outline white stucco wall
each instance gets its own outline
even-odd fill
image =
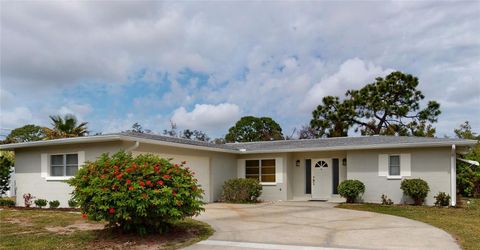
[[[71,197],[72,188],[68,184],[63,181],[47,181],[41,174],[41,154],[50,154],[73,153],[81,151],[85,152],[85,161],[93,161],[103,153],[108,152],[112,153],[116,152],[122,148],[123,144],[119,142],[112,142],[110,143],[103,143],[68,145],[19,149],[15,151],[15,161],[16,195],[16,202],[18,206],[24,206],[23,194],[30,193],[38,199],[59,200],[61,207],[68,207],[68,201]]]
[[[179,163],[183,161],[187,161],[186,167],[187,165],[195,172],[195,176],[204,191],[204,195],[203,200],[206,202],[212,202],[220,199],[222,184],[228,179],[236,177],[236,156],[233,154],[200,150],[186,149],[182,148],[141,143],[139,147],[134,150],[134,154],[147,153],[153,153],[165,158],[173,158],[173,163]]]
[[[347,154],[347,178],[360,180],[365,184],[366,190],[363,199],[366,202],[380,203],[382,194],[387,195],[395,203],[412,202],[404,196],[400,186],[401,180],[407,178],[420,178],[426,181],[429,185],[430,191],[426,200],[426,204],[431,205],[435,202],[434,196],[439,192],[444,192],[450,194],[450,147],[444,147],[442,148],[418,148],[414,149],[370,150],[349,151]],[[389,179],[385,176],[379,176],[379,154],[410,154],[411,158],[411,172],[410,176],[402,177],[402,179]]]

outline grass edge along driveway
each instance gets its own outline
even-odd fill
[[[464,250],[476,250],[480,249],[480,199],[471,199],[469,208],[442,208],[426,206],[396,205],[386,206],[388,205],[372,204],[342,204],[335,206],[338,208],[350,209],[354,210],[367,211],[386,214],[403,217],[423,222],[444,230],[453,236]]]
[[[143,237],[131,234],[122,234],[113,232],[104,228],[104,223],[90,221],[82,218],[80,213],[76,213],[63,211],[41,210],[18,210],[9,208],[0,210],[0,249],[104,249],[118,249],[136,247],[141,247],[164,249],[176,249],[188,246],[202,240],[206,239],[213,234],[214,230],[206,223],[191,219],[186,219],[178,223],[169,233],[162,235],[158,234],[152,235],[148,235]]]

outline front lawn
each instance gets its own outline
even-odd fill
[[[37,210],[24,210],[4,209],[0,211],[0,249],[83,249],[87,248],[102,249],[112,249],[136,247],[141,248],[175,249],[187,246],[204,239],[208,238],[213,233],[213,229],[207,224],[191,219],[187,219],[179,223],[167,235],[149,235],[144,237],[128,234],[120,234],[104,229],[104,224],[90,221],[83,219],[79,213],[61,211]]]
[[[387,214],[404,217],[420,221],[442,229],[446,231],[456,238],[459,243],[464,250],[477,250],[480,246],[480,199],[471,199],[471,204],[469,208],[442,208],[423,206],[397,205],[389,206],[374,204],[343,204],[336,206],[339,208],[343,208],[357,210],[374,212]]]

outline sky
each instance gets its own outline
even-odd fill
[[[136,122],[159,134],[173,122],[181,129],[197,129],[205,131],[212,137],[221,137],[241,117],[247,115],[271,117],[281,125],[286,136],[311,120],[311,113],[326,95],[342,95],[349,89],[359,88],[381,76],[397,70],[417,76],[425,99],[439,101],[442,112],[436,125],[438,136],[453,136],[453,129],[468,119],[474,131],[480,132],[480,1],[312,1],[308,2],[278,1],[259,2],[233,1],[226,2],[190,1],[161,2],[157,1],[17,1],[1,0],[0,5],[0,135],[8,134],[9,130],[27,124],[50,125],[49,115],[73,113],[82,121],[87,121],[89,131],[108,133],[127,130]]]

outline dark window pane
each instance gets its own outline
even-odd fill
[[[275,175],[262,175],[261,180],[261,182],[275,182]]]
[[[259,161],[257,160],[246,160],[246,167],[258,167],[259,165]]]
[[[78,163],[78,155],[76,154],[67,154],[66,157],[66,164],[69,165],[77,165]]]
[[[389,162],[390,166],[400,166],[400,157],[397,155],[393,156],[388,157],[390,158]]]
[[[66,169],[66,176],[73,176],[77,173],[78,169],[78,166],[76,165],[72,165],[74,166],[67,166]]]
[[[63,158],[65,156],[61,155],[51,155],[51,165],[64,165]]]
[[[392,176],[396,175],[400,175],[400,167],[398,166],[390,166],[389,171],[389,175],[393,175]]]
[[[64,176],[63,170],[64,172],[64,167],[62,166],[52,166],[51,169],[51,175],[54,176]]]
[[[267,166],[271,166],[275,167],[275,160],[273,159],[269,159],[267,160],[263,160],[261,161],[262,165],[262,167]]]
[[[262,167],[261,172],[263,174],[275,174],[275,167]]]
[[[254,174],[258,175],[259,173],[259,168],[257,167],[258,168],[254,168],[248,167],[250,168],[246,168],[246,174],[249,175]]]

